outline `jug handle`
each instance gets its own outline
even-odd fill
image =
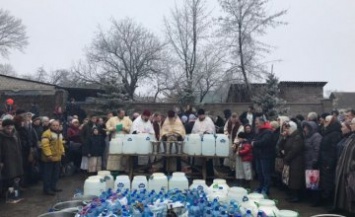
[[[254,201],[255,204],[259,209],[260,205],[259,203]]]
[[[275,199],[272,200],[275,202],[276,205],[280,204],[279,203],[279,201]]]

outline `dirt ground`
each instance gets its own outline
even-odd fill
[[[64,191],[54,196],[46,196],[42,194],[42,187],[40,183],[25,190],[23,194],[24,200],[16,204],[6,204],[4,198],[1,198],[0,203],[0,217],[36,217],[41,214],[47,212],[52,206],[58,202],[69,200],[71,199],[76,189],[81,188],[87,175],[79,174],[72,177],[62,178],[59,183],[59,187]],[[301,217],[309,217],[313,215],[319,214],[326,213],[325,209],[321,207],[316,208],[312,207],[306,202],[292,204],[285,201],[286,194],[276,189],[272,189],[270,197],[273,199],[278,200],[278,205],[277,205],[279,209],[286,209],[293,210],[299,212]],[[228,183],[232,186],[233,186],[233,183]],[[257,183],[253,183],[254,185]]]

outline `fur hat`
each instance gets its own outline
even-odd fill
[[[15,125],[15,122],[13,120],[9,119],[6,119],[2,121],[2,127],[10,126],[11,125]]]

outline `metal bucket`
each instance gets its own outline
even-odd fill
[[[70,201],[67,201],[58,203],[53,206],[54,211],[67,210],[71,212],[75,210],[77,210],[81,208],[81,207],[85,205],[85,202],[81,200],[74,200]]]
[[[75,196],[71,199],[74,200],[89,201],[91,201],[98,198],[98,196],[94,195],[83,195],[77,196],[73,195]]]
[[[70,212],[58,211],[56,212],[51,212],[39,215],[38,217],[75,217],[76,213]]]
[[[176,150],[176,154],[181,155],[183,152],[184,142],[182,141],[178,141],[180,142],[176,142],[175,145]]]
[[[157,154],[160,152],[160,146],[161,142],[159,141],[151,141],[152,149],[152,153],[156,155]]]
[[[172,146],[172,142],[163,141],[165,142],[163,142],[164,152],[166,154],[171,154]]]

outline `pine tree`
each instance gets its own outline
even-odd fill
[[[257,95],[253,97],[252,101],[261,108],[263,113],[265,114],[269,121],[270,120],[276,120],[277,116],[280,115],[287,113],[288,109],[286,105],[287,102],[283,99],[280,98],[279,80],[278,79],[275,75],[274,73],[270,73],[267,77],[265,86],[260,93],[256,94]]]
[[[105,93],[98,94],[99,98],[102,100],[102,104],[101,108],[105,111],[110,111],[115,110],[119,108],[127,109],[129,108],[132,101],[129,95],[122,84],[120,84],[117,82],[112,82],[112,81],[103,85],[104,87]]]

